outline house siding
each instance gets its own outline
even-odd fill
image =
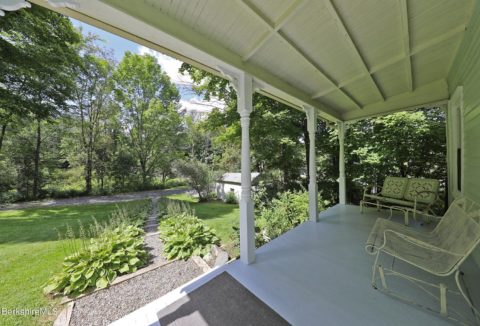
[[[461,44],[452,65],[448,78],[449,91],[452,95],[458,86],[463,86],[464,129],[463,140],[464,147],[463,152],[464,182],[463,189],[464,195],[480,203],[480,2],[476,0],[470,21]],[[474,255],[477,264],[480,266],[480,250],[478,247]]]

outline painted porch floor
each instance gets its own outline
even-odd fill
[[[375,290],[370,286],[371,268],[375,257],[365,254],[364,245],[375,219],[380,216],[385,217],[386,213],[368,209],[368,213],[360,214],[358,206],[346,205],[337,205],[322,213],[320,223],[307,222],[290,231],[257,250],[255,263],[247,266],[238,261],[225,265],[199,277],[117,321],[112,325],[159,325],[157,315],[158,311],[200,286],[225,270],[289,322],[294,325],[450,325],[450,322],[434,314],[406,303]],[[387,283],[422,302],[436,308],[436,303],[406,281],[387,277]],[[449,294],[449,303],[468,314],[462,298]],[[407,270],[418,276],[422,273],[396,261],[395,269]],[[466,273],[468,283],[473,278],[472,273]],[[476,289],[480,286],[478,281],[473,285],[468,285]],[[474,274],[478,271],[472,266]],[[454,283],[446,282],[448,286]],[[402,221],[401,215],[397,220]]]

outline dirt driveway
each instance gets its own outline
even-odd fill
[[[0,206],[0,210],[10,210],[30,208],[47,207],[70,205],[95,204],[100,203],[108,203],[140,199],[149,198],[155,198],[161,196],[191,192],[191,189],[174,189],[172,190],[157,190],[127,193],[107,196],[89,196],[60,199],[52,199],[37,201],[24,202],[4,205]]]

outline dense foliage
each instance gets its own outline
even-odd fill
[[[287,191],[279,194],[278,198],[274,198],[269,204],[261,209],[255,223],[260,230],[260,236],[263,242],[267,242],[275,238],[302,223],[308,219],[308,193],[304,191]],[[321,206],[319,211],[324,210]]]
[[[45,9],[33,5],[32,10],[23,10],[8,13],[0,21],[0,92],[0,154],[9,161],[1,163],[9,168],[6,173],[19,173],[18,178],[9,174],[0,186],[0,190],[7,191],[14,185],[27,196],[35,198],[39,196],[42,185],[42,147],[48,142],[44,133],[47,125],[62,112],[67,109],[75,87],[74,78],[74,68],[79,62],[76,48],[81,38],[68,19]],[[13,143],[13,150],[8,149],[5,156],[5,139],[10,134],[19,136]],[[24,125],[18,130],[9,130],[10,126],[15,126]],[[10,163],[17,166],[16,171],[10,167]]]
[[[419,177],[429,177],[440,179],[444,185],[446,179],[445,112],[439,108],[427,108],[406,112],[401,112],[348,124],[345,140],[348,201],[358,203],[362,189],[367,184],[374,183],[381,184],[386,176],[391,175]],[[252,169],[261,173],[261,178],[266,188],[266,195],[270,200],[285,190],[297,190],[307,186],[308,174],[308,152],[309,140],[307,131],[305,114],[256,93],[253,99],[250,133]],[[202,159],[213,164],[217,170],[239,171],[240,128],[238,115],[236,111],[236,95],[234,90],[225,80],[195,68],[185,63],[180,70],[190,73],[196,85],[197,91],[206,97],[219,96],[227,102],[226,110],[214,110],[201,125],[205,137],[209,137],[211,146],[204,148]],[[317,181],[323,198],[332,204],[338,201],[338,138],[335,126],[319,119],[316,132],[317,162]]]
[[[32,8],[9,12],[0,21],[0,140],[0,169],[5,172],[0,175],[0,202],[33,199],[48,197],[65,197],[84,194],[100,194],[162,187],[174,175],[172,169],[174,160],[185,155],[184,133],[185,128],[184,117],[179,108],[179,92],[153,56],[127,53],[118,64],[96,35],[83,35],[75,29],[67,17],[32,4]]]
[[[436,108],[418,110],[411,112],[402,112],[360,121],[350,126],[346,134],[346,170],[348,179],[350,183],[347,187],[349,191],[349,196],[353,202],[358,201],[362,188],[367,184],[376,184],[381,185],[386,176],[421,177],[439,179],[444,187],[446,180],[446,143],[445,114],[443,110]]]

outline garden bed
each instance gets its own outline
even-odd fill
[[[184,261],[180,260],[171,263],[123,282],[81,298],[76,300],[70,323],[71,326],[96,325],[106,325],[120,318],[169,292],[203,273],[203,270],[192,260]]]

